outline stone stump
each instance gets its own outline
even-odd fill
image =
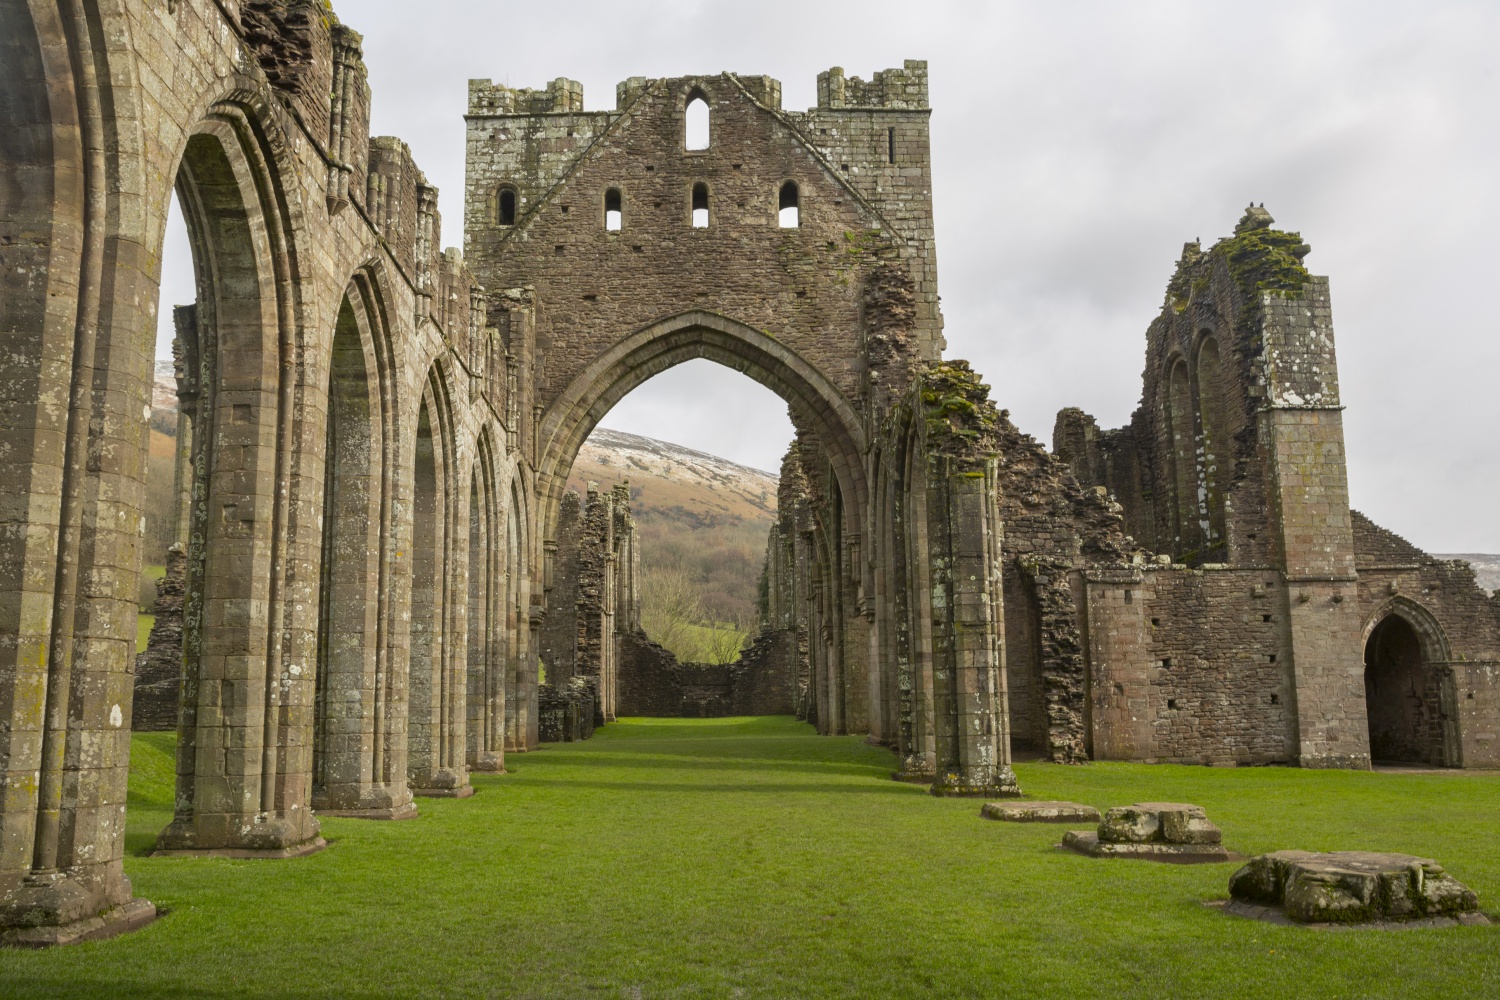
[[[1095,831],[1070,831],[1064,836],[1063,846],[1091,857],[1129,857],[1183,863],[1230,861],[1230,855],[1221,843],[1222,835],[1218,827],[1207,819],[1205,811],[1200,806],[1178,803],[1148,803],[1111,808]]]
[[[1479,909],[1477,894],[1451,876],[1434,860],[1396,853],[1356,852],[1318,853],[1290,849],[1257,856],[1229,878],[1231,899],[1225,908],[1227,912],[1279,922],[1313,925],[1377,925],[1387,923],[1424,923],[1434,926],[1456,923],[1489,923]]]

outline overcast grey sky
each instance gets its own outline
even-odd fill
[[[1224,237],[1252,199],[1311,243],[1310,270],[1331,276],[1353,503],[1376,520],[1433,551],[1500,551],[1500,459],[1493,394],[1500,368],[1497,320],[1489,305],[1500,225],[1500,5],[1490,3],[816,3],[509,3],[450,0],[341,0],[338,15],[363,34],[373,96],[373,133],[402,136],[441,195],[445,245],[461,246],[465,85],[470,76],[535,88],[560,75],[583,81],[588,109],[612,107],[619,79],[733,71],[776,76],[790,110],[814,104],[816,73],[836,64],[862,77],[911,57],[929,60],[939,269],[950,356],[971,359],[1021,426],[1047,442],[1057,408],[1078,404],[1107,427],[1123,425],[1139,400],[1145,328],[1155,316],[1183,241]],[[774,470],[790,433],[782,402],[741,375],[697,361],[656,378],[622,402],[604,423]]]

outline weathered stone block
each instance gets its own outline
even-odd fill
[[[1257,856],[1230,877],[1230,912],[1262,917],[1261,909],[1279,910],[1296,923],[1368,923],[1435,918],[1449,918],[1478,922],[1478,895],[1450,875],[1434,860],[1396,853],[1352,852],[1319,853],[1290,850]]]
[[[1115,807],[1108,810],[1098,830],[1099,841],[1115,843],[1144,843],[1160,839],[1160,821],[1156,812],[1135,807]]]
[[[1218,827],[1208,821],[1202,807],[1180,803],[1149,802],[1111,808],[1095,832],[1071,831],[1064,838],[1064,846],[1091,856],[1142,857],[1190,862],[1229,860],[1229,854],[1221,845],[1222,834]]]

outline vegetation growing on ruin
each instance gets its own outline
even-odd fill
[[[1500,927],[1428,931],[1323,933],[1229,918],[1200,904],[1224,896],[1233,864],[1186,866],[1088,859],[1057,851],[1058,827],[981,821],[976,800],[932,798],[924,788],[890,781],[893,756],[858,736],[823,738],[790,719],[622,720],[589,740],[508,758],[509,776],[476,775],[477,796],[464,801],[423,799],[413,822],[324,821],[329,850],[286,862],[147,858],[155,834],[171,817],[174,736],[135,736],[125,864],[137,892],[170,912],[142,932],[105,942],[2,956],[0,996],[93,997],[922,997],[1345,997],[1488,996],[1500,991]],[[1028,794],[1104,806],[1148,800],[1194,801],[1223,829],[1228,848],[1246,854],[1279,848],[1399,850],[1438,858],[1492,909],[1500,898],[1500,865],[1490,835],[1500,821],[1500,777],[1098,763],[1085,768],[1022,763],[1015,767]]]
[[[953,454],[981,449],[994,435],[999,423],[999,415],[989,399],[989,388],[964,360],[935,363],[924,373],[921,390],[929,446],[939,453]]]
[[[1219,241],[1210,252],[1224,260],[1242,295],[1258,305],[1263,291],[1272,291],[1284,296],[1298,294],[1310,276],[1301,262],[1308,250],[1299,233],[1263,228],[1243,231]]]

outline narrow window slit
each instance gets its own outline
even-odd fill
[[[800,224],[799,193],[796,183],[792,181],[786,181],[782,186],[779,193],[778,220],[781,228],[797,228]]]
[[[611,188],[605,192],[605,229],[612,232],[622,230],[622,203],[621,192],[617,189]]]
[[[702,182],[697,182],[692,189],[692,224],[694,228],[709,228],[709,192],[706,184]]]

